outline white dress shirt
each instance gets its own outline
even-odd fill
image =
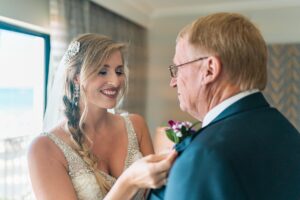
[[[223,111],[231,105],[237,101],[245,97],[254,93],[259,92],[259,90],[257,89],[251,89],[253,90],[249,90],[242,92],[241,92],[227,99],[220,103],[209,111],[205,116],[202,123],[202,128],[206,126],[210,123]]]

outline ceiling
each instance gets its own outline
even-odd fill
[[[249,12],[257,10],[269,10],[281,8],[287,8],[296,6],[300,6],[300,0],[108,0],[91,0],[94,2],[125,17],[145,27],[149,27],[151,20],[160,19],[158,18],[166,17],[181,16],[206,14],[206,13],[223,11],[240,12]]]

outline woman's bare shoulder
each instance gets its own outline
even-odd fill
[[[61,162],[66,163],[64,156],[59,147],[50,139],[48,135],[52,134],[61,139],[60,135],[62,134],[56,129],[55,129],[46,134],[43,134],[38,136],[31,142],[28,153],[28,158],[30,161],[41,162],[48,162],[53,159]]]
[[[129,117],[132,122],[134,125],[135,126],[139,129],[141,130],[147,128],[147,125],[144,118],[140,115],[138,114],[132,113],[128,115],[130,116]]]
[[[138,139],[141,151],[144,156],[147,155],[154,153],[151,137],[149,131],[147,124],[145,120],[141,115],[135,114],[130,114],[130,118],[133,123]]]
[[[60,148],[48,135],[53,134],[57,137],[57,133],[52,131],[51,131],[45,135],[41,135],[35,138],[32,142],[29,149],[28,156],[28,164],[29,172],[33,188],[37,199],[76,199],[75,194],[68,172],[68,165],[63,153]]]
[[[53,147],[54,143],[51,140],[47,135],[39,135],[31,142],[29,150],[29,155],[34,155],[47,153],[48,154],[52,152]]]

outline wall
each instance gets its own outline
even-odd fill
[[[275,107],[287,117],[296,128],[300,131],[300,66],[300,43],[296,44],[274,44],[268,46],[269,53],[268,68],[268,83],[267,87],[264,91],[265,96],[268,100],[271,105]]]
[[[156,131],[156,127],[166,125],[169,119],[182,120],[191,120],[193,119],[183,112],[179,109],[177,98],[177,90],[169,87],[170,76],[168,66],[172,63],[175,45],[175,39],[179,30],[185,25],[197,18],[189,17],[179,17],[174,20],[174,17],[165,17],[167,18],[162,18],[152,21],[151,27],[149,30],[149,56],[148,79],[148,87],[147,114],[146,118],[152,135]]]
[[[152,20],[149,30],[149,67],[148,72],[149,76],[148,83],[148,95],[147,114],[146,118],[150,128],[150,132],[153,134],[158,126],[164,125],[170,119],[185,120],[193,120],[190,116],[180,111],[177,98],[176,89],[170,88],[169,85],[170,77],[168,69],[168,65],[172,64],[172,60],[175,47],[175,41],[178,31],[193,20],[198,18],[200,16],[192,15],[187,16],[173,16],[157,18]],[[250,18],[260,29],[267,43],[296,43],[300,42],[300,27],[298,22],[300,18],[300,6],[294,7],[278,9],[249,11],[241,13]]]
[[[48,29],[49,25],[49,1],[47,0],[0,0],[0,16],[13,19],[31,24],[41,27],[45,29]]]
[[[147,105],[146,118],[150,128],[151,133],[154,133],[157,126],[165,125],[169,119],[185,120],[192,120],[192,118],[179,110],[178,105],[176,90],[169,87],[170,76],[167,68],[172,62],[175,44],[175,39],[178,32],[182,27],[199,17],[198,15],[192,15],[182,16],[173,16],[157,18],[152,18],[149,30],[149,57]],[[300,27],[298,21],[300,18],[299,6],[268,10],[261,10],[242,12],[256,23],[261,30],[265,38],[268,43],[295,43],[300,42]],[[48,0],[0,0],[0,16],[2,16],[30,23],[47,29],[49,26],[49,4]]]

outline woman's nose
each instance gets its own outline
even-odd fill
[[[118,86],[119,86],[122,81],[120,80],[123,78],[115,73],[112,73],[109,78],[109,82],[113,84],[113,85],[117,87]]]

